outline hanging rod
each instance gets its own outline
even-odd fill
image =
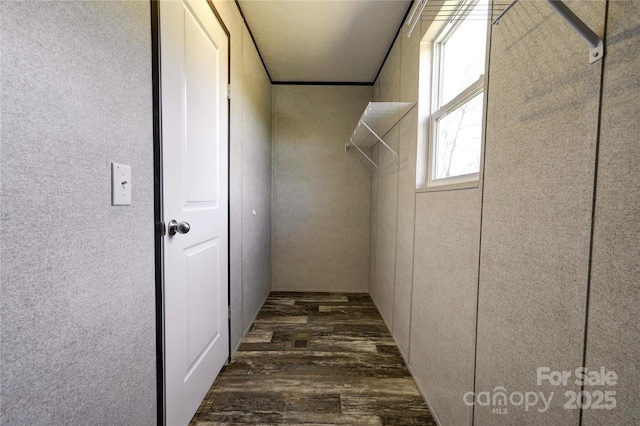
[[[494,25],[498,25],[501,18],[520,0],[513,0],[499,15],[493,22],[492,24]]]
[[[405,24],[410,27],[406,37],[410,37],[414,29],[418,22],[434,22],[439,21],[443,22],[448,21],[453,23],[464,19],[475,20],[487,20],[501,12],[503,13],[509,5],[505,0],[497,0],[493,3],[479,4],[473,0],[463,0],[454,4],[449,0],[415,0],[413,5],[407,17]]]
[[[567,6],[560,0],[546,0],[549,5],[586,40],[589,46],[589,62],[593,63],[603,58],[604,56],[604,44],[601,38],[589,27]],[[497,26],[503,17],[519,0],[513,0],[511,4],[492,22]]]
[[[423,0],[416,0],[418,1],[414,1],[414,2],[408,16],[407,17],[406,24],[409,25],[413,22],[413,18],[417,9],[422,1]],[[413,29],[414,28],[411,28],[411,32]]]
[[[406,24],[410,26],[410,28],[406,37],[410,37],[417,23],[421,20],[421,16],[423,11],[427,4],[428,0],[415,0],[414,5],[407,19]],[[416,11],[419,9],[421,10],[416,14]]]

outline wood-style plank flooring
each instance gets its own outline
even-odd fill
[[[273,292],[268,298],[232,360],[223,370],[207,394],[190,424],[194,426],[219,425],[272,425],[276,424],[357,425],[436,425],[415,384],[382,318],[368,295],[340,293],[295,293]]]

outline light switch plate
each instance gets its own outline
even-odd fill
[[[124,165],[116,163],[111,163],[112,189],[112,206],[122,206],[131,205],[131,167],[128,165]]]

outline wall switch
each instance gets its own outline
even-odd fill
[[[112,206],[120,206],[131,205],[131,167],[128,165],[124,165],[116,163],[111,163],[112,189]]]

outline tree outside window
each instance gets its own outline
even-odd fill
[[[431,129],[430,138],[429,185],[439,185],[458,182],[477,180],[480,168],[480,163],[484,90],[484,76],[486,49],[487,18],[482,16],[488,9],[487,0],[481,0],[476,3],[462,8],[464,18],[447,25],[436,39],[433,51],[433,77],[432,86],[433,112],[430,119]]]

